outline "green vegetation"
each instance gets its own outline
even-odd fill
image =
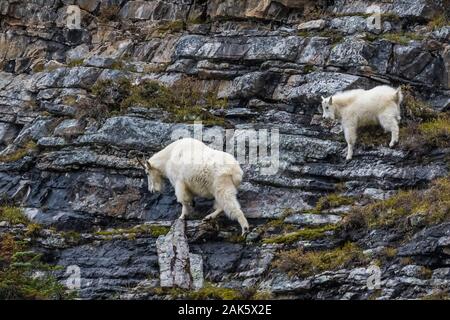
[[[326,196],[321,197],[316,204],[316,206],[311,210],[307,212],[310,213],[318,214],[322,213],[322,211],[340,207],[340,206],[351,205],[356,201],[353,197],[339,195],[339,194],[334,193]]]
[[[69,68],[70,67],[72,68],[75,67],[82,66],[84,62],[84,59],[76,59],[72,60],[67,64]]]
[[[343,228],[352,228],[366,226],[370,228],[395,227],[407,230],[412,227],[407,218],[415,216],[420,219],[423,223],[430,225],[450,220],[450,177],[446,177],[435,180],[431,185],[429,189],[423,190],[398,191],[395,195],[386,200],[380,200],[363,207],[357,208],[344,219]],[[360,223],[354,223],[359,219]]]
[[[0,162],[5,162],[5,163],[18,161],[31,153],[37,149],[37,144],[33,141],[31,140],[25,144],[17,149],[12,153],[6,155],[0,156]]]
[[[419,125],[419,131],[422,136],[426,138],[427,142],[428,143],[434,146],[439,147],[445,148],[450,147],[450,117],[441,117],[432,121],[423,123]]]
[[[98,98],[97,100],[103,102],[103,107],[93,108],[98,111],[90,111],[90,115],[94,117],[107,114],[115,114],[124,112],[131,107],[135,107],[156,108],[168,111],[171,115],[171,121],[177,122],[201,121],[206,125],[225,125],[225,119],[214,115],[209,111],[213,109],[221,109],[227,106],[227,100],[217,98],[217,90],[211,90],[207,92],[201,92],[201,82],[191,78],[187,78],[177,81],[172,87],[166,87],[155,81],[147,80],[138,85],[132,85],[129,79],[122,78],[116,81],[109,80],[99,81],[92,87],[92,94]]]
[[[42,227],[40,224],[34,223],[29,223],[27,226],[27,231],[26,229],[25,235],[29,237],[35,237],[39,236],[40,233],[42,229]]]
[[[336,229],[336,225],[327,225],[319,227],[306,228],[293,232],[280,235],[269,238],[263,240],[263,243],[270,244],[283,244],[292,243],[299,240],[313,240],[321,238],[325,236],[328,232],[332,232]]]
[[[33,72],[36,73],[44,71],[45,67],[44,69],[44,63],[42,62],[38,62],[40,63],[35,64],[32,69]]]
[[[418,98],[414,94],[414,89],[409,85],[402,85],[402,91],[404,98],[402,105],[404,106],[406,119],[416,122],[429,121],[437,118],[438,114],[432,107],[425,102]]]
[[[102,236],[126,235],[135,237],[139,235],[149,235],[153,237],[158,237],[162,235],[166,235],[170,229],[169,227],[152,225],[140,225],[135,227],[127,229],[117,229],[111,230],[99,231],[95,234]]]
[[[342,247],[336,248],[331,250],[317,251],[311,251],[305,252],[302,248],[285,251],[279,253],[277,258],[274,262],[274,266],[292,276],[306,277],[315,274],[330,270],[336,270],[347,267],[351,265],[367,263],[367,259],[360,248],[355,243],[347,243]]]
[[[336,44],[341,42],[344,38],[343,34],[340,32],[335,30],[329,29],[321,31],[312,33],[308,31],[300,31],[299,30],[298,35],[305,38],[313,36],[329,38],[330,39],[332,44]]]
[[[183,31],[185,27],[185,25],[184,21],[180,20],[176,20],[174,21],[170,21],[158,26],[157,31],[160,35],[164,35],[168,33],[174,33]]]
[[[210,299],[219,300],[238,300],[243,299],[243,294],[239,290],[214,286],[209,283],[202,288],[197,291],[193,291],[188,294],[188,299],[201,300],[206,300]]]
[[[70,106],[74,106],[77,102],[77,98],[74,96],[64,96],[62,100],[63,100],[63,103]]]
[[[253,300],[269,300],[273,299],[273,297],[271,293],[267,291],[255,291],[255,292],[251,297],[250,299]]]
[[[39,300],[56,299],[69,299],[74,298],[74,293],[68,293],[65,287],[49,274],[50,271],[55,270],[55,267],[42,263],[40,254],[28,250],[24,245],[17,242],[11,234],[3,234],[0,238],[0,300],[21,299],[35,299]],[[35,272],[42,273],[36,277]]]
[[[442,13],[442,14],[435,16],[428,24],[429,29],[434,30],[436,30],[442,28],[442,27],[450,25],[450,21],[448,17],[447,17],[445,13]]]
[[[421,299],[424,300],[450,300],[450,296],[448,291],[442,290],[422,297]]]
[[[205,283],[204,287],[196,291],[193,291],[180,288],[158,288],[152,289],[153,293],[160,296],[168,295],[174,298],[182,299],[199,300],[237,300],[244,299],[246,295],[239,290],[228,288],[218,287],[210,283]]]
[[[418,34],[410,32],[406,32],[404,33],[387,33],[382,35],[381,37],[391,42],[396,43],[403,45],[407,45],[410,41],[415,40],[420,41],[424,39],[424,37]]]
[[[11,224],[23,224],[27,225],[30,221],[29,220],[24,214],[21,208],[9,206],[3,206],[1,207],[0,208],[0,220],[3,221],[7,221]]]
[[[65,231],[67,232],[62,232],[60,233],[63,238],[67,241],[69,242],[76,243],[80,241],[81,239],[81,234],[75,231]]]

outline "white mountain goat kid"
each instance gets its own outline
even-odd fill
[[[402,93],[400,88],[396,89],[386,86],[379,86],[369,90],[356,89],[338,93],[333,96],[326,98],[322,97],[322,105],[323,117],[340,121],[342,125],[346,141],[348,145],[346,160],[351,160],[353,156],[353,152],[357,137],[357,129],[360,127],[373,124],[380,124],[386,132],[391,132],[391,140],[389,145],[391,148],[399,141],[399,121],[401,120],[400,107],[403,97]]]
[[[243,234],[249,232],[249,224],[241,209],[240,205],[237,199],[237,188],[242,180],[243,172],[237,160],[230,154],[212,149],[200,141],[188,138],[175,141],[161,151],[152,156],[149,160],[143,162],[139,160],[140,164],[144,167],[148,177],[148,187],[150,192],[162,192],[163,182],[164,177],[168,179],[175,189],[177,200],[182,206],[182,214],[179,218],[183,219],[193,211],[192,201],[194,196],[215,199],[214,212],[207,216],[204,220],[214,219],[223,212],[232,220],[238,220]]]

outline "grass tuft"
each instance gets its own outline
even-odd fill
[[[37,144],[33,141],[30,140],[29,142],[15,150],[15,152],[5,155],[0,156],[0,162],[8,163],[17,161],[23,158],[31,153],[36,150],[37,150]]]
[[[326,271],[330,271],[345,268],[351,265],[362,264],[367,262],[365,256],[360,248],[356,244],[348,242],[342,247],[329,250],[319,251],[311,251],[305,252],[302,248],[285,251],[279,253],[277,258],[274,262],[274,266],[292,276],[308,277],[309,276]]]
[[[4,206],[0,207],[0,220],[9,222],[9,223],[14,225],[17,224],[23,224],[27,225],[30,221],[29,220],[24,214],[21,208],[9,206]]]

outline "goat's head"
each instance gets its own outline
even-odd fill
[[[329,98],[322,97],[322,106],[323,118],[328,119],[335,120],[336,118],[334,105],[333,107],[333,97],[327,97]]]
[[[148,190],[152,193],[157,192],[161,192],[163,188],[163,178],[161,172],[157,169],[153,167],[151,165],[149,160],[145,160],[144,158],[140,159],[136,159],[146,172],[148,181]]]

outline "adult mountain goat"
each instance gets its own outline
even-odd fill
[[[182,212],[180,218],[183,219],[193,211],[192,201],[194,196],[215,199],[214,212],[207,216],[205,220],[214,219],[223,212],[231,219],[239,221],[243,235],[249,231],[249,224],[240,207],[237,197],[237,187],[241,184],[243,173],[239,164],[234,157],[227,153],[210,148],[200,141],[188,137],[174,142],[161,151],[157,153],[145,162],[139,161],[146,171],[148,178],[148,188],[150,192],[161,192],[163,185],[163,178],[167,178],[174,187],[177,200],[182,206]]]
[[[400,107],[403,97],[401,89],[395,89],[388,86],[379,86],[369,90],[356,89],[338,93],[333,96],[326,98],[322,97],[322,101],[323,117],[340,121],[342,125],[346,141],[348,145],[346,160],[351,160],[353,156],[353,152],[357,137],[357,130],[359,127],[373,124],[380,124],[386,132],[391,132],[391,140],[389,145],[391,148],[399,141],[399,121],[401,120],[400,111]]]

